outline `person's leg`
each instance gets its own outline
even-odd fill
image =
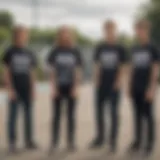
[[[147,123],[147,128],[148,126],[147,130],[148,128],[147,132],[148,134],[147,141],[147,145],[146,150],[147,152],[151,152],[154,146],[155,130],[154,116],[153,113],[153,107],[152,103],[148,102],[145,102],[144,109],[145,119],[146,117]]]
[[[62,105],[61,107],[61,105],[62,97],[58,97],[60,96],[56,97],[55,98],[53,101],[53,113],[52,128],[52,137],[53,135],[52,139],[52,143],[53,147],[56,147],[57,146],[59,142],[60,128],[61,112]]]
[[[25,129],[25,133],[24,131],[25,137],[25,141],[26,145],[31,144],[33,142],[32,135],[32,127],[33,123],[32,118],[33,118],[32,116],[33,112],[32,114],[33,110],[32,112],[33,107],[32,109],[33,106],[31,104],[31,100],[28,98],[23,98],[23,100],[22,100],[24,107],[23,105],[24,111],[24,121],[25,127],[24,125]]]
[[[91,146],[91,148],[99,147],[99,146],[103,145],[103,144],[105,137],[104,138],[105,131],[105,127],[104,114],[105,108],[104,104],[105,100],[105,94],[103,90],[104,89],[98,89],[96,93],[96,99],[95,108],[95,112],[96,128],[96,137],[92,143]]]
[[[25,130],[24,134],[25,132],[25,143],[27,148],[37,148],[33,140],[33,108],[32,103],[30,98],[27,97],[29,96],[25,97],[22,100],[24,107],[23,105],[24,109],[24,118]]]
[[[142,131],[142,127],[143,111],[142,112],[143,105],[141,96],[137,95],[136,94],[133,98],[133,103],[134,117],[135,125],[134,123],[135,127],[135,139],[133,144],[132,145],[132,149],[135,150],[139,149],[141,142]]]
[[[67,120],[68,124],[67,122],[68,136],[68,143],[69,147],[75,147],[74,144],[75,146],[74,142],[75,144],[75,130],[76,120],[75,116],[77,115],[75,115],[76,109],[76,99],[72,97],[68,97],[67,100],[68,105],[67,106]]]
[[[16,100],[11,100],[9,103],[9,107],[8,114],[9,112],[8,119],[8,135],[10,148],[12,151],[12,149],[14,150],[16,138],[16,124],[17,120],[18,106],[18,101]]]
[[[116,144],[118,132],[119,117],[118,112],[119,101],[120,93],[119,91],[114,91],[112,94],[110,99],[111,103],[110,107],[111,111],[111,138],[110,136],[111,145],[113,152],[116,148]]]

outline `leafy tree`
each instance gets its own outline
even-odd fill
[[[144,13],[145,17],[149,19],[151,21],[152,25],[152,30],[151,34],[153,39],[154,42],[155,40],[155,43],[160,44],[160,1],[158,0],[151,0],[149,4],[144,9]]]
[[[0,11],[0,27],[2,27],[7,29],[11,29],[13,27],[14,23],[14,19],[11,13],[7,11],[3,10],[5,11]]]

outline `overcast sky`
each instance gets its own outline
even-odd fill
[[[62,24],[69,24],[77,27],[80,31],[86,35],[91,37],[96,38],[101,36],[101,28],[102,24],[105,19],[111,18],[116,20],[118,25],[121,32],[127,32],[128,34],[132,34],[132,25],[135,18],[135,15],[138,11],[140,6],[149,0],[0,0],[0,9],[7,9],[13,13],[16,19],[17,23],[29,25],[36,24],[41,27],[56,27]],[[35,7],[33,6],[37,6],[37,12],[35,12]]]

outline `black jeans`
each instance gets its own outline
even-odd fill
[[[22,95],[16,98],[16,100],[10,100],[9,105],[8,126],[8,132],[9,142],[10,144],[14,144],[16,140],[17,133],[16,132],[17,122],[18,112],[20,108],[19,103],[23,103],[22,104],[21,108],[22,106],[24,113],[24,125],[25,133],[24,131],[25,136],[25,140],[26,144],[31,143],[32,141],[32,107],[31,100],[28,95],[22,96],[23,95],[19,93],[18,95]]]
[[[52,129],[52,141],[54,146],[57,146],[59,142],[60,130],[60,124],[62,117],[62,109],[63,105],[62,104],[63,100],[66,100],[67,104],[67,131],[68,129],[67,137],[67,141],[69,145],[74,145],[75,133],[75,120],[76,98],[72,97],[71,94],[71,87],[69,86],[65,86],[67,87],[60,87],[59,90],[59,94],[53,101],[53,112]]]
[[[106,87],[101,87],[97,89],[96,96],[96,103],[95,108],[96,112],[96,121],[97,139],[102,143],[104,142],[105,136],[105,120],[106,116],[105,109],[105,103],[107,100],[110,104],[111,118],[111,134],[110,141],[111,145],[116,145],[116,141],[118,132],[118,124],[119,120],[118,111],[118,107],[120,94],[119,91],[113,91],[109,92]]]
[[[145,134],[147,137],[147,146],[149,147],[153,147],[154,143],[155,126],[153,112],[153,107],[152,102],[147,102],[145,99],[144,92],[140,93],[133,93],[133,107],[134,111],[135,127],[135,142],[139,145],[141,144],[142,136],[142,132],[144,128],[143,124],[143,118],[147,124],[147,132],[145,132]]]

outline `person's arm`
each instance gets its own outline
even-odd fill
[[[150,83],[148,89],[146,93],[146,100],[151,101],[153,100],[154,96],[156,91],[158,78],[159,74],[159,64],[158,63],[154,63],[152,66],[151,76]]]
[[[132,64],[127,64],[126,70],[127,78],[127,87],[126,85],[127,89],[127,95],[130,99],[131,97],[131,92],[132,78],[133,72],[133,68]]]
[[[76,51],[77,62],[75,63],[77,63],[76,66],[75,74],[74,81],[74,85],[72,91],[72,96],[76,97],[78,93],[79,87],[82,81],[83,74],[82,73],[83,64],[81,54],[79,51]]]
[[[100,67],[99,63],[95,63],[94,65],[94,69],[93,78],[94,84],[95,86],[99,86],[100,81],[99,83],[100,79]]]
[[[54,98],[57,94],[58,96],[58,93],[56,85],[57,85],[56,82],[56,74],[54,66],[55,56],[55,52],[53,51],[52,50],[49,54],[48,59],[47,57],[47,62],[49,70],[49,74],[50,84],[51,88],[50,86],[51,90],[51,97]]]
[[[94,54],[94,65],[93,78],[94,84],[95,86],[99,86],[100,80],[100,66],[99,59],[100,47],[97,47]]]
[[[150,83],[149,84],[148,89],[146,93],[146,100],[151,101],[153,100],[154,96],[156,91],[157,85],[159,74],[159,50],[155,48],[152,48],[152,53],[153,63],[151,71]]]
[[[32,69],[30,74],[31,80],[31,94],[33,100],[35,98],[36,88],[36,74],[34,69]]]
[[[16,94],[12,85],[11,75],[10,68],[9,66],[5,65],[4,70],[4,79],[7,91],[8,91],[9,98],[10,100],[14,100],[16,98]]]
[[[16,97],[16,93],[13,86],[12,81],[11,71],[10,66],[12,54],[12,52],[9,48],[4,54],[4,56],[2,60],[3,60],[4,66],[4,82],[6,86],[7,92],[8,90],[8,95],[10,100],[14,100]]]
[[[120,65],[117,73],[116,80],[114,85],[114,89],[117,90],[121,88],[122,84],[125,71],[125,67],[126,65],[125,64],[127,60],[126,55],[126,50],[125,49],[121,47],[119,50],[120,54]]]
[[[35,72],[37,65],[37,59],[35,55],[33,55],[35,54],[31,52],[30,54],[31,56],[31,67],[30,74],[31,88],[31,96],[33,100],[35,98],[36,90],[36,70]]]

